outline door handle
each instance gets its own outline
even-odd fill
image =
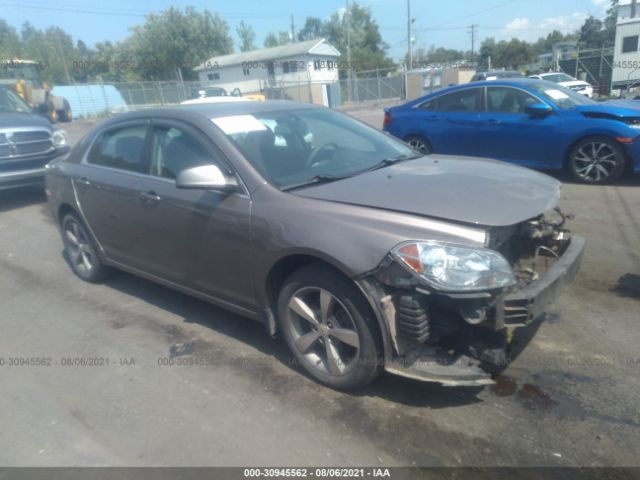
[[[147,192],[142,192],[139,194],[140,198],[141,198],[147,202],[153,204],[159,202],[161,199],[161,197],[157,195],[154,191],[151,191]]]
[[[494,119],[488,119],[486,122],[487,124],[492,125],[498,125],[502,122],[501,121]]]
[[[85,187],[91,185],[91,183],[86,177],[82,177],[77,179],[76,180],[79,185],[80,185]]]
[[[437,115],[430,115],[425,118],[429,121],[437,121],[438,119]]]

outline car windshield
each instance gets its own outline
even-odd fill
[[[403,143],[346,116],[327,109],[311,108],[298,108],[289,110],[214,118],[212,120],[236,145],[243,154],[263,176],[279,188],[285,189],[323,181],[330,181],[351,176],[398,161],[421,156]]]
[[[0,112],[5,112],[31,113],[30,107],[16,94],[12,91],[6,88],[0,88]]]
[[[543,81],[529,85],[530,87],[547,100],[551,102],[561,109],[572,109],[580,105],[592,105],[597,103],[597,102],[568,88],[551,82]]]
[[[575,78],[563,73],[553,73],[555,74],[550,74],[541,76],[542,79],[548,81],[556,83],[564,82],[575,81]]]

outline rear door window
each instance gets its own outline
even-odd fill
[[[483,109],[482,102],[481,88],[471,88],[457,91],[437,97],[437,110],[444,112],[471,112],[480,111]]]
[[[146,166],[144,154],[147,129],[146,125],[140,125],[110,130],[101,134],[92,147],[87,158],[87,163],[132,172],[144,173]]]

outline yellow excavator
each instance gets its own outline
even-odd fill
[[[47,116],[51,122],[69,122],[73,119],[71,109],[67,100],[60,96],[53,95],[51,86],[47,83],[42,81],[40,73],[43,66],[38,62],[32,60],[10,59],[8,60],[0,60],[0,84],[12,88],[36,112]]]

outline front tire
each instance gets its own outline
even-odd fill
[[[603,184],[615,181],[624,171],[626,158],[625,153],[621,146],[615,141],[606,137],[591,137],[578,142],[570,151],[567,161],[567,166],[569,171],[573,178],[583,183],[590,184]]]
[[[108,269],[101,262],[99,258],[93,241],[82,221],[74,214],[67,214],[62,221],[62,233],[65,250],[65,256],[75,274],[82,279],[88,282],[96,283],[104,279],[108,273]]]
[[[63,109],[59,110],[57,113],[58,119],[62,122],[63,122],[67,123],[72,121],[72,114],[71,110],[70,105],[67,100],[64,100],[63,106],[64,105]]]
[[[376,321],[366,300],[351,281],[329,267],[319,264],[313,264],[294,272],[285,282],[279,294],[278,305],[280,327],[286,342],[296,359],[313,378],[330,387],[341,390],[349,390],[362,387],[375,379],[381,371],[381,340]]]

